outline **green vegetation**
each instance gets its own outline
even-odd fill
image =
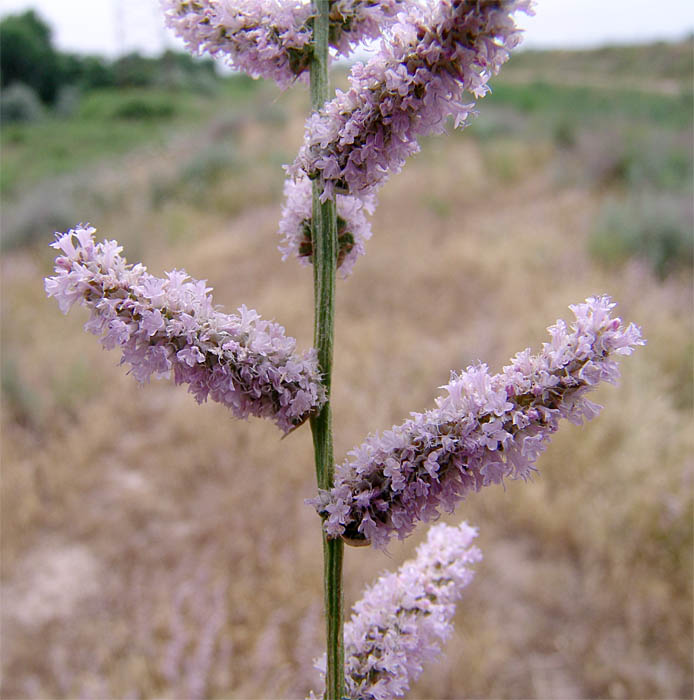
[[[0,105],[3,122],[2,141],[3,165],[0,181],[0,195],[5,199],[46,178],[75,171],[90,163],[122,154],[143,143],[164,143],[172,128],[203,120],[208,112],[228,108],[230,102],[246,99],[253,81],[243,78],[220,79],[211,60],[196,60],[186,54],[167,51],[155,59],[132,53],[110,62],[100,57],[61,53],[53,47],[50,27],[31,10],[20,15],[9,15],[0,22],[0,75],[2,90]]]
[[[51,103],[55,100],[62,78],[63,67],[60,54],[52,47],[50,27],[31,10],[21,15],[9,15],[0,22],[0,84],[2,88],[18,83],[23,83],[33,89],[44,102]]]
[[[216,79],[214,93],[157,88],[101,89],[86,93],[73,116],[60,116],[54,112],[35,122],[15,122],[4,127],[1,135],[3,166],[0,172],[0,191],[4,209],[2,239],[3,250],[29,244],[49,231],[63,230],[88,216],[95,218],[119,202],[135,173],[125,159],[132,154],[138,162],[138,149],[146,148],[150,154],[164,154],[176,143],[186,152],[182,159],[143,185],[146,192],[152,191],[155,202],[176,195],[184,198],[208,196],[202,182],[212,182],[215,171],[221,179],[229,179],[239,171],[228,168],[222,176],[221,165],[236,166],[238,161],[230,161],[227,151],[209,143],[221,135],[228,141],[240,122],[250,113],[262,89],[261,83],[239,76]],[[243,197],[225,194],[226,205],[236,210]],[[188,184],[201,182],[194,195]]]
[[[53,47],[50,27],[32,10],[19,15],[9,15],[0,22],[0,83],[3,89],[19,83],[34,91],[46,105],[56,105],[66,87],[83,91],[112,87],[138,87],[153,86],[184,89],[208,89],[215,76],[215,66],[211,60],[196,60],[187,54],[166,51],[159,57],[145,57],[133,52],[110,62],[99,56],[85,56],[60,52]]]
[[[559,83],[575,80],[599,82],[617,89],[625,83],[658,92],[672,88],[691,89],[692,74],[694,67],[694,36],[685,40],[672,43],[658,42],[651,44],[627,46],[608,46],[593,50],[565,50],[543,51],[523,50],[513,56],[513,60],[503,71],[505,79],[514,77],[525,78],[530,74]]]
[[[43,106],[35,91],[26,85],[19,83],[14,83],[3,90],[0,100],[0,118],[3,124],[19,122],[28,123],[38,121],[43,115],[44,111]]]
[[[558,184],[587,186],[606,199],[596,217],[589,241],[590,253],[599,263],[615,268],[634,258],[645,261],[659,279],[691,266],[693,216],[691,201],[694,167],[692,121],[692,39],[678,44],[641,47],[611,47],[592,52],[520,52],[493,84],[492,93],[479,103],[480,116],[468,130],[479,141],[485,160],[503,182],[514,181],[550,149]]]
[[[609,200],[603,207],[590,238],[590,253],[605,264],[620,264],[633,257],[637,257],[646,261],[661,281],[671,272],[681,269],[691,269],[694,258],[693,223],[691,213],[691,201],[689,197],[678,199],[672,196],[655,196],[650,193],[644,197],[630,197],[620,200]]]
[[[498,81],[494,85],[492,94],[483,101],[487,107],[510,107],[525,115],[541,115],[544,120],[570,119],[585,127],[590,127],[609,119],[623,119],[633,122],[657,123],[661,128],[672,129],[686,128],[691,120],[692,94],[670,95],[651,94],[646,92],[612,86],[579,86],[552,84],[542,81],[521,85]]]
[[[247,105],[258,84],[243,78],[232,77],[219,80],[216,92],[211,95],[154,88],[106,89],[90,92],[84,97],[76,114],[71,117],[50,116],[38,122],[8,124],[2,131],[3,168],[0,174],[0,191],[3,197],[12,196],[45,178],[73,172],[96,162],[122,155],[140,145],[162,146],[175,131],[203,122],[212,115],[240,109]]]

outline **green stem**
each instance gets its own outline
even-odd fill
[[[319,198],[323,191],[323,183],[320,179],[313,182],[313,223],[312,236],[315,310],[314,343],[318,353],[318,361],[327,395],[328,401],[317,416],[311,419],[318,487],[329,490],[333,484],[334,464],[330,400],[334,331],[335,287],[337,260],[337,228],[335,202],[331,199],[322,204]],[[324,574],[324,596],[327,630],[326,700],[340,700],[343,696],[344,672],[342,566],[344,545],[340,539],[327,539],[323,532]],[[314,42],[311,66],[311,102],[313,111],[319,110],[329,97],[328,56],[329,0],[314,0]]]

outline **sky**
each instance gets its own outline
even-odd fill
[[[536,0],[536,15],[531,18],[522,17],[520,23],[526,30],[524,46],[530,48],[586,48],[616,43],[641,43],[658,40],[680,39],[694,32],[694,2],[690,0]],[[0,15],[34,9],[53,27],[55,44],[63,51],[100,54],[112,57],[134,50],[156,55],[165,47],[182,47],[163,25],[157,0],[0,0]]]

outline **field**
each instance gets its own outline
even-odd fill
[[[411,698],[692,698],[692,535],[694,468],[692,445],[692,43],[577,53],[520,53],[494,83],[470,128],[424,141],[422,151],[382,189],[367,253],[348,280],[338,282],[334,392],[335,447],[338,461],[365,437],[430,406],[451,371],[481,360],[497,371],[515,352],[546,340],[546,327],[587,296],[606,292],[619,302],[619,315],[642,326],[649,345],[623,361],[621,383],[599,390],[602,415],[586,426],[565,425],[541,459],[537,478],[475,493],[446,521],[476,524],[484,559],[458,608],[455,633],[440,660],[426,668]],[[214,286],[215,301],[231,312],[242,303],[279,322],[306,348],[312,343],[312,279],[310,269],[281,259],[276,249],[284,163],[291,162],[301,139],[307,100],[299,87],[283,94],[268,85],[231,77],[204,93],[104,92],[85,96],[75,116],[3,129],[2,380],[2,698],[301,698],[319,683],[312,662],[322,649],[320,521],[304,500],[315,493],[310,432],[306,427],[282,440],[274,427],[261,421],[237,422],[218,404],[197,405],[184,389],[162,380],[140,388],[82,327],[87,313],[76,308],[65,318],[43,291],[42,278],[52,271],[52,233],[88,219],[101,237],[118,238],[131,262],[143,261],[154,275],[178,267]],[[349,549],[346,558],[346,603],[350,607],[366,584],[411,555],[426,530],[421,526],[413,537],[382,552]]]

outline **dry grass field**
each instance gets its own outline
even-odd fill
[[[478,525],[484,558],[458,609],[455,635],[417,683],[411,698],[692,698],[692,530],[694,474],[692,435],[691,120],[691,98],[674,78],[675,95],[656,96],[645,82],[635,89],[596,86],[584,55],[566,85],[558,73],[532,77],[549,60],[536,55],[480,104],[480,116],[469,129],[426,141],[420,154],[382,189],[367,254],[338,288],[334,408],[337,459],[368,435],[430,406],[450,373],[480,359],[497,370],[518,350],[544,342],[546,325],[571,315],[566,306],[599,292],[613,295],[623,319],[641,324],[649,345],[623,361],[621,383],[599,390],[603,414],[585,427],[565,425],[539,463],[539,475],[530,483],[511,482],[473,495],[447,520]],[[305,102],[298,92],[280,93],[258,84],[243,97],[218,95],[195,123],[174,126],[154,143],[25,184],[5,199],[4,225],[30,232],[25,243],[7,247],[2,256],[2,698],[172,698],[302,698],[318,681],[312,665],[322,646],[320,521],[304,502],[316,489],[308,427],[282,440],[274,426],[259,421],[237,422],[221,405],[197,405],[184,389],[162,380],[140,388],[82,327],[87,313],[76,308],[65,318],[43,291],[42,278],[52,271],[52,212],[93,223],[102,237],[119,239],[130,262],[143,261],[155,275],[178,266],[214,287],[215,301],[230,311],[243,303],[282,323],[304,348],[312,343],[312,282],[310,270],[281,260],[276,248],[283,172],[301,140]],[[411,555],[426,530],[421,527],[412,538],[383,552],[349,549],[346,558],[346,603],[351,606],[366,583]],[[675,222],[663,234],[657,226],[670,216]],[[39,208],[47,228],[35,231]]]

